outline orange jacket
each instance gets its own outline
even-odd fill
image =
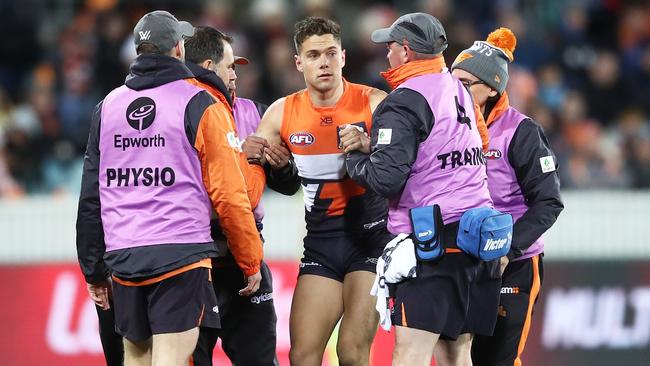
[[[239,156],[240,162],[240,166],[246,182],[247,192],[252,208],[256,208],[261,199],[266,183],[266,177],[263,169],[256,165],[251,165],[248,163],[246,155],[241,150]],[[200,81],[196,79],[188,79],[189,82],[202,88],[209,92],[212,96],[224,105],[232,115],[232,109],[227,100],[220,91],[211,85]],[[228,121],[231,129],[237,134],[234,120],[232,116],[231,117]]]
[[[257,184],[252,190],[247,185],[248,180],[259,184],[260,179],[246,179],[247,175],[251,175],[260,170],[249,169],[246,159],[240,149],[230,106],[224,96],[217,90],[195,79],[184,79],[208,91],[217,101],[204,112],[199,124],[195,144],[201,162],[204,184],[228,240],[228,245],[238,265],[247,277],[252,275],[260,270],[260,265],[263,255],[262,243],[254,221],[252,209],[259,201],[265,180],[261,179],[262,185],[261,189]],[[258,197],[250,199],[251,195]]]

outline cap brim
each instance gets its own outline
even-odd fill
[[[393,41],[392,37],[390,35],[390,28],[381,28],[383,29],[379,29],[372,32],[371,37],[372,42],[377,43],[388,43]]]
[[[250,62],[247,58],[239,56],[235,56],[234,59],[234,63],[240,65],[248,65]]]
[[[183,21],[179,21],[179,28],[180,32],[183,37],[190,37],[194,35],[194,28],[189,22]]]

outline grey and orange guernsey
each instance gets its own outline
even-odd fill
[[[85,157],[77,224],[77,244],[82,271],[90,284],[107,278],[108,268],[117,278],[134,281],[155,277],[217,255],[216,247],[210,236],[210,214],[214,208],[229,239],[230,249],[243,272],[249,276],[259,271],[262,250],[238,157],[239,149],[229,109],[201,88],[191,83],[193,75],[180,60],[161,55],[140,55],[132,66],[125,85],[113,90],[97,107],[92,120],[88,146]]]
[[[339,236],[345,233],[360,233],[382,229],[386,227],[386,201],[373,192],[367,190],[349,178],[345,168],[345,153],[339,148],[338,133],[339,126],[351,124],[368,132],[372,122],[369,94],[373,88],[344,81],[344,92],[339,101],[333,107],[318,107],[313,105],[306,90],[301,91],[286,97],[281,132],[281,137],[293,155],[301,179],[304,196],[306,225],[309,237],[326,237]]]

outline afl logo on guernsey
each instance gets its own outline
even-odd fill
[[[315,141],[315,137],[311,134],[307,132],[298,132],[293,134],[289,136],[289,141],[292,145],[299,146],[308,146],[314,143]]]
[[[500,159],[502,156],[502,154],[500,150],[492,149],[487,151],[483,154],[485,159],[493,160]]]
[[[127,108],[126,117],[129,125],[136,130],[141,131],[151,126],[155,118],[156,112],[156,107],[155,102],[150,98],[146,97],[136,98]]]

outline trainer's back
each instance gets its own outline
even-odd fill
[[[482,154],[482,142],[477,128],[472,99],[467,90],[447,72],[415,76],[402,84],[398,88],[406,88],[416,91],[425,98],[434,115],[434,125],[428,137],[419,146],[416,158],[402,193],[399,197],[391,200],[390,205],[388,229],[393,233],[411,233],[411,226],[408,211],[412,208],[436,204],[440,205],[444,223],[456,222],[464,212],[471,208],[485,206],[493,207],[488,191],[485,161]]]

